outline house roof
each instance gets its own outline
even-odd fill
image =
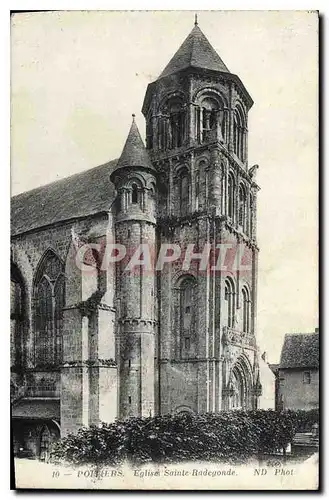
[[[142,167],[150,169],[155,171],[143,142],[139,131],[134,119],[135,115],[133,115],[133,119],[130,130],[120,157],[113,171],[123,168],[130,167]]]
[[[280,368],[315,368],[319,366],[319,337],[318,333],[305,334],[299,333],[294,334],[286,334],[285,337],[281,353]]]
[[[276,374],[278,370],[280,367],[279,363],[269,363],[269,366],[273,373]]]
[[[228,69],[220,57],[211,45],[210,43],[197,24],[196,24],[190,33],[184,41],[178,50],[169,62],[161,74],[159,78],[161,78],[177,72],[188,67],[194,67],[229,73]]]
[[[115,196],[115,188],[109,176],[117,164],[117,159],[104,164],[49,184],[20,194],[11,198],[11,235],[15,236],[25,232],[58,222],[90,215],[106,211],[110,208]]]

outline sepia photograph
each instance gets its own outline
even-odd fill
[[[166,11],[56,10],[11,12],[10,97],[11,220],[10,225],[10,402],[12,468],[14,489],[149,490],[319,490],[319,354],[318,271],[319,11],[178,10]]]

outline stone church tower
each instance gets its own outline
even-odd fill
[[[133,120],[121,158],[12,198],[11,287],[11,369],[14,452],[24,449],[35,456],[44,456],[51,441],[80,427],[121,418],[180,412],[214,412],[234,408],[257,408],[261,389],[256,338],[258,248],[256,239],[257,201],[256,166],[248,166],[248,112],[254,103],[238,76],[231,73],[195,22],[193,29],[156,81],[148,85],[142,109],[146,122],[146,147]],[[110,242],[124,250],[124,258],[105,268],[101,265],[104,252]],[[150,266],[133,265],[137,247],[150,259]],[[84,269],[77,265],[80,249],[86,245],[89,249],[80,259]]]
[[[154,414],[154,377],[155,369],[154,360],[155,338],[155,281],[153,272],[145,272],[142,266],[138,268],[126,269],[139,245],[144,245],[148,248],[155,249],[156,227],[156,209],[155,205],[156,185],[156,172],[146,151],[133,117],[133,122],[127,140],[120,158],[111,176],[117,191],[117,208],[115,216],[115,239],[116,243],[124,246],[127,251],[127,258],[117,263],[116,284],[116,293],[118,298],[117,321],[119,392],[119,411],[120,417],[137,416],[148,416]]]
[[[182,262],[175,262],[165,268],[158,277],[158,345],[157,356],[159,384],[156,398],[158,411],[165,413],[183,409],[201,412],[214,411],[236,407],[255,408],[260,390],[255,334],[256,324],[257,268],[258,249],[256,242],[256,196],[258,188],[254,180],[254,168],[248,168],[248,112],[253,102],[239,77],[231,73],[205,37],[196,22],[192,31],[156,81],[148,86],[142,110],[146,120],[147,148],[154,167],[158,173],[158,245],[177,243],[185,252],[191,243],[201,252],[209,244],[213,263],[205,272],[200,272],[196,261],[192,261],[189,271],[182,270]],[[231,263],[214,270],[217,244]]]

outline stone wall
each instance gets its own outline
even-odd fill
[[[304,409],[306,410],[319,407],[319,373],[318,369],[306,369],[305,370],[297,369],[279,369],[279,400],[282,404],[284,409]],[[304,372],[310,372],[310,383],[305,383]]]
[[[39,387],[41,378],[45,379],[45,374],[34,366],[33,331],[33,280],[44,253],[50,249],[63,261],[65,277],[65,300],[63,334],[63,367],[49,369],[46,374],[46,383],[54,384],[55,390],[54,396],[61,397],[61,425],[63,434],[74,431],[82,425],[87,425],[101,421],[111,421],[116,417],[117,379],[115,363],[115,313],[113,301],[115,290],[113,270],[109,268],[102,272],[102,280],[97,270],[90,265],[81,270],[76,262],[77,250],[84,242],[101,243],[108,239],[113,241],[111,218],[106,214],[40,229],[34,232],[20,235],[12,239],[12,260],[21,271],[26,291],[25,297],[26,325],[24,342],[25,362],[23,369],[26,374],[27,385]],[[100,291],[98,304],[91,304],[89,298]],[[59,385],[59,374],[62,380]]]

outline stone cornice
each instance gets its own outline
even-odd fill
[[[104,292],[97,290],[86,300],[78,303],[74,305],[68,306],[63,308],[63,311],[75,310],[79,310],[82,316],[90,317],[92,314],[98,310],[104,310],[115,313],[116,308],[101,301],[102,296],[103,298]]]
[[[103,359],[97,358],[99,359],[91,360],[92,359],[84,360],[75,360],[64,362],[61,364],[61,368],[70,368],[85,367],[92,368],[103,367],[116,368],[117,364],[115,360],[111,359]]]
[[[118,321],[119,324],[126,324],[135,326],[142,325],[146,326],[147,325],[151,325],[153,326],[157,324],[158,323],[157,321],[152,319],[134,318],[120,318]]]
[[[218,363],[222,362],[222,359],[213,357],[208,357],[210,358],[189,358],[183,359],[171,358],[173,359],[168,358],[164,358],[159,360],[159,363],[163,364],[167,364],[167,363],[172,364],[176,364],[197,363],[214,362]]]

